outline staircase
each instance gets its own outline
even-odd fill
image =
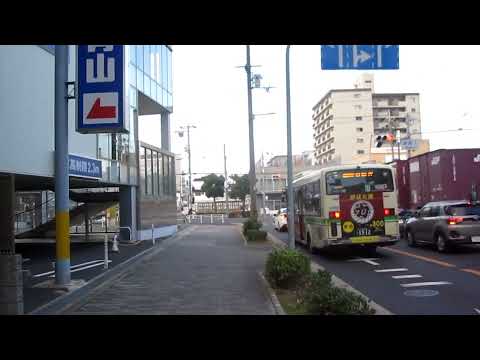
[[[87,192],[83,193],[70,191],[70,199],[81,204],[69,210],[70,220],[70,226],[80,225],[84,223],[86,210],[88,209],[88,214],[90,218],[101,212],[117,204],[119,200],[119,192]],[[16,239],[48,238],[55,238],[56,218],[54,218],[34,228],[16,234]]]

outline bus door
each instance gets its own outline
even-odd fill
[[[295,215],[294,219],[295,227],[295,238],[299,240],[305,240],[304,237],[304,194],[303,187],[296,192],[295,201]]]

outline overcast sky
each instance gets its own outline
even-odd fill
[[[172,151],[184,156],[182,167],[187,170],[187,158],[185,153],[186,137],[181,138],[173,131],[186,124],[193,124],[198,127],[191,132],[192,172],[223,172],[223,143],[227,146],[227,173],[248,173],[249,163],[246,73],[244,69],[235,67],[245,65],[246,46],[173,46],[173,80]],[[456,129],[460,127],[480,129],[476,122],[479,118],[480,46],[412,46],[400,45],[400,70],[375,71],[375,92],[419,92],[423,137],[431,140],[431,149],[469,147],[480,147],[477,140],[480,130],[463,132],[427,133],[433,131]],[[320,67],[320,46],[293,46],[291,50],[291,86],[293,150],[296,154],[313,148],[311,109],[324,94],[331,89],[353,87],[353,83],[362,72],[353,70],[345,71],[323,71]],[[275,86],[268,94],[263,90],[253,90],[253,104],[254,114],[275,112],[276,115],[257,117],[255,121],[255,153],[257,161],[263,152],[286,155],[285,74],[285,46],[251,46],[251,63],[262,67],[252,69],[263,76],[263,86]]]

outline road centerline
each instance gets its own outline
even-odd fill
[[[411,257],[429,262],[434,263],[441,266],[452,268],[456,268],[456,265],[429,257],[418,255],[408,252],[402,250],[385,247],[384,249],[388,251],[392,252]]]

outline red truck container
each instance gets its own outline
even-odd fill
[[[401,209],[410,209],[410,187],[409,164],[408,160],[395,160],[391,165],[395,168],[396,180],[397,187],[398,191],[398,207]]]
[[[413,157],[408,160],[409,166],[409,180],[410,204],[409,208],[414,209],[424,205],[425,203],[433,201],[454,200],[477,200],[476,193],[480,185],[480,149],[441,149]],[[399,194],[400,192],[401,183],[399,186]]]

